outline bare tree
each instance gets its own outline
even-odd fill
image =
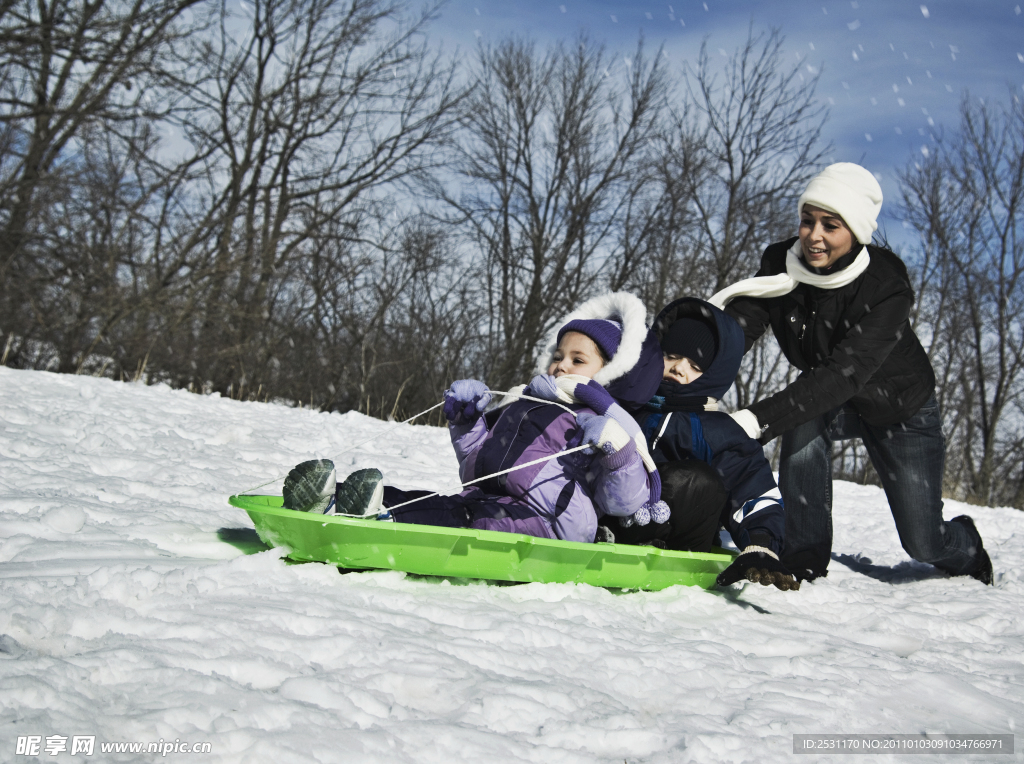
[[[485,373],[496,384],[511,384],[529,374],[533,354],[554,320],[590,293],[599,279],[612,277],[624,226],[644,225],[639,195],[644,192],[643,174],[668,91],[662,56],[646,59],[641,41],[633,57],[621,63],[611,60],[603,48],[582,37],[570,45],[556,44],[541,54],[533,43],[512,39],[480,50],[474,75],[475,90],[464,111],[459,143],[453,146],[453,164],[461,193],[451,193],[443,182],[434,185],[435,192],[450,206],[476,254],[488,324],[484,331],[494,363]],[[622,85],[612,70],[626,71]]]
[[[76,279],[94,280],[86,260],[71,260],[54,251],[53,240],[73,221],[65,215],[70,207],[84,207],[76,195],[97,179],[100,148],[90,154],[89,143],[106,143],[109,134],[131,133],[140,120],[154,120],[167,113],[168,104],[152,100],[149,88],[176,78],[171,58],[175,46],[196,26],[182,19],[199,0],[155,0],[75,2],[68,0],[9,0],[0,5],[0,318],[10,337],[17,336],[21,348],[27,348],[32,337],[51,346],[59,369],[73,370],[76,364],[66,349],[68,335],[52,315],[65,307],[52,296]],[[82,324],[89,309],[72,299],[73,324]],[[107,258],[93,249],[91,257]],[[101,180],[109,186],[113,177]]]
[[[827,112],[815,99],[816,76],[805,80],[798,65],[790,67],[782,62],[783,38],[777,30],[756,35],[751,27],[744,45],[730,57],[722,73],[714,64],[703,44],[696,65],[686,70],[686,98],[674,108],[669,129],[660,137],[656,177],[661,197],[654,248],[647,257],[648,269],[634,277],[633,286],[654,310],[680,295],[705,296],[755,272],[766,245],[795,234],[797,197],[829,148],[820,139]],[[784,386],[790,371],[773,342],[762,341],[746,355],[733,395],[733,405],[742,408]]]
[[[927,157],[908,166],[901,174],[905,217],[921,235],[922,257],[919,271],[924,298],[917,323],[931,329],[926,338],[930,356],[938,374],[938,387],[949,441],[947,483],[956,493],[978,503],[1022,502],[1022,461],[1019,448],[1022,439],[1019,415],[1024,389],[1024,142],[1024,109],[1013,95],[1009,107],[963,99],[960,129]]]
[[[189,255],[191,278],[203,285],[182,308],[180,327],[191,335],[199,367],[193,382],[211,381],[218,390],[246,378],[251,385],[280,340],[274,329],[299,318],[288,306],[300,309],[308,258],[325,253],[317,238],[321,229],[360,243],[360,224],[376,190],[396,184],[435,161],[430,150],[453,125],[461,91],[453,84],[455,65],[431,54],[421,36],[431,11],[409,20],[402,4],[390,0],[255,0],[241,18],[222,5],[216,34],[200,38],[191,57],[205,65],[203,82],[188,93],[190,108],[180,127],[194,150],[189,204],[179,204],[167,246]]]
[[[708,285],[712,293],[751,273],[768,243],[793,235],[796,220],[795,203],[807,181],[819,166],[829,147],[821,143],[821,132],[828,113],[815,97],[818,74],[805,81],[799,64],[789,68],[782,63],[783,38],[778,30],[754,35],[752,26],[744,46],[731,56],[721,80],[703,43],[696,66],[688,72],[688,88],[697,112],[696,124],[689,124],[686,112],[677,121],[677,134],[692,144],[694,132],[704,149],[706,172],[696,175],[678,174],[677,181],[685,186],[698,213],[697,250],[712,262],[714,282]]]

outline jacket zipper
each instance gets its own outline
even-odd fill
[[[811,310],[806,319],[801,332],[800,338],[802,345],[802,351],[807,364],[812,368],[816,365],[814,361],[813,352],[813,345],[814,323],[817,311],[815,306]]]

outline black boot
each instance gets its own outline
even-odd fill
[[[993,585],[994,574],[990,557],[984,549],[982,539],[971,517],[963,514],[949,521],[963,525],[975,544],[974,554],[976,562],[973,569],[965,573],[987,585]]]

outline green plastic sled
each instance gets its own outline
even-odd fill
[[[670,551],[653,547],[602,543],[592,544],[545,539],[520,534],[470,529],[459,529],[311,514],[282,508],[282,496],[235,495],[228,502],[248,513],[262,542],[272,547],[286,547],[293,560],[322,562],[352,569],[391,569],[421,575],[519,582],[583,583],[608,588],[659,590],[678,584],[711,588],[717,575],[731,563],[735,555],[722,549],[709,553]]]

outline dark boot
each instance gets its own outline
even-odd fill
[[[338,484],[335,493],[335,510],[337,514],[353,517],[367,517],[376,516],[381,510],[384,489],[382,473],[377,468],[368,468],[355,471],[349,475],[343,482]]]
[[[285,478],[283,489],[283,506],[288,509],[321,514],[327,511],[330,506],[335,487],[336,475],[334,463],[329,460],[311,460],[296,465]]]
[[[974,554],[976,561],[975,568],[965,573],[987,585],[993,585],[994,574],[990,557],[984,549],[982,539],[971,517],[962,514],[950,521],[961,525],[965,528],[975,544]]]

